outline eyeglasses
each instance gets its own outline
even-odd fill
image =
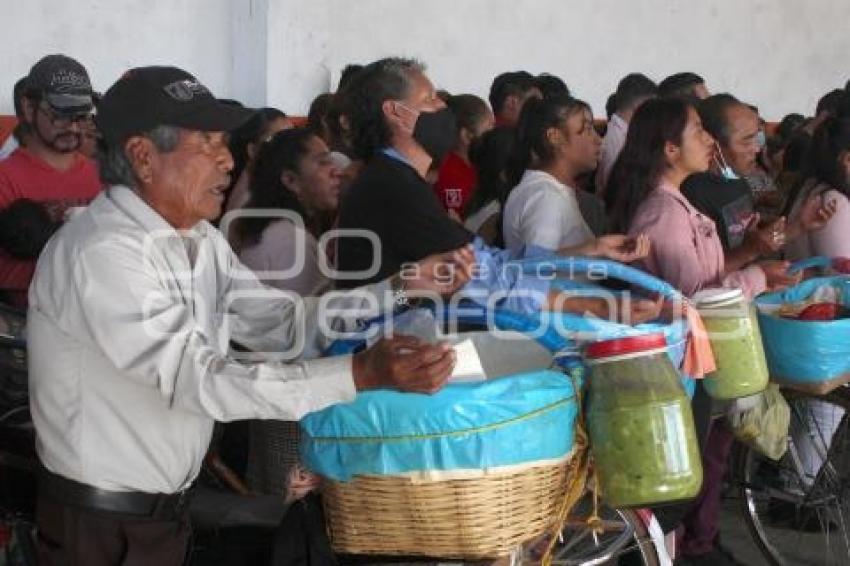
[[[66,129],[71,127],[73,123],[82,124],[91,118],[91,112],[84,112],[67,115],[58,114],[53,111],[44,105],[39,105],[38,110],[42,112],[49,120],[52,126],[57,129]]]

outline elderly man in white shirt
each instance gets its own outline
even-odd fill
[[[351,356],[301,361],[318,356],[332,338],[330,331],[352,329],[363,319],[388,310],[410,290],[448,294],[468,282],[472,253],[465,249],[423,260],[415,278],[400,278],[323,299],[303,299],[263,286],[249,270],[241,266],[220,232],[206,221],[219,216],[232,163],[225,133],[245,120],[244,110],[220,104],[192,75],[172,67],[133,68],[104,95],[96,121],[106,143],[101,162],[101,175],[112,186],[60,230],[42,254],[30,292],[29,328],[31,407],[37,434],[37,450],[44,469],[40,480],[38,508],[39,552],[42,564],[182,564],[189,540],[183,495],[196,477],[209,444],[214,422],[256,418],[295,420],[312,411],[352,399],[358,390],[382,387],[430,393],[442,386],[454,365],[455,353],[445,344],[430,345],[402,336],[382,340],[367,351]],[[266,355],[255,361],[240,363],[227,354],[230,339]],[[439,278],[448,262],[458,275],[452,281]]]

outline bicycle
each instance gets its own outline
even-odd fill
[[[552,566],[587,566],[617,564],[656,566],[660,564],[659,552],[643,521],[633,509],[615,509],[602,504],[594,506],[593,493],[588,489],[572,509],[559,531],[558,538],[550,557]],[[372,566],[406,566],[415,564],[433,566],[529,566],[541,564],[541,559],[551,539],[547,535],[523,544],[510,555],[490,560],[465,560],[436,557],[400,557],[365,555],[343,555],[340,564],[356,564]],[[468,311],[454,312],[456,327],[446,326],[442,330],[448,333],[455,332],[486,331],[488,327],[481,322],[481,314],[471,306]],[[568,354],[552,364],[566,374],[575,366],[567,360],[574,356]],[[523,317],[512,314],[496,323],[522,328]],[[333,353],[346,352],[360,342],[354,341],[336,343]],[[549,333],[544,333],[543,342],[549,339],[556,343],[561,338],[555,338]],[[628,556],[628,562],[618,562]]]
[[[658,552],[642,520],[635,511],[628,509],[614,509],[604,506],[598,512],[605,532],[599,537],[587,526],[588,502],[586,498],[575,507],[575,516],[569,518],[562,531],[563,542],[556,547],[552,561],[553,566],[590,566],[606,564],[616,564],[617,559],[630,556],[630,564],[642,564],[648,566],[659,565]]]
[[[34,448],[34,432],[29,414],[27,384],[27,363],[25,333],[25,313],[0,304],[0,409],[0,475],[3,479],[0,502],[0,524],[5,523],[17,541],[17,551],[6,563],[24,565],[35,564],[34,521],[35,481],[38,463]],[[561,539],[553,554],[553,566],[568,566],[606,564],[631,551],[636,551],[640,564],[651,566],[658,564],[655,548],[642,522],[633,511],[611,509],[604,506],[598,511],[605,531],[596,536],[587,526],[586,519],[592,508],[588,495],[576,507],[562,530]],[[207,488],[203,496],[193,500],[193,520],[215,514],[217,527],[245,524],[271,530],[279,513],[275,507],[257,498],[246,498],[247,490],[226,467],[212,451],[205,462],[204,473],[220,491],[218,496]],[[524,553],[518,552],[512,559],[515,564],[530,564],[536,561],[529,547]],[[238,510],[241,514],[230,522],[221,520],[226,510]],[[258,512],[249,506],[244,509],[253,499],[260,507]]]
[[[783,391],[791,409],[788,451],[779,461],[772,461],[741,444],[735,457],[735,470],[743,513],[752,537],[766,559],[772,566],[788,566],[802,564],[816,564],[826,566],[850,564],[850,424],[847,417],[850,412],[850,388],[844,386],[820,397],[790,390]]]
[[[35,471],[37,467],[34,445],[34,432],[29,414],[27,380],[27,363],[25,335],[26,314],[22,311],[0,304],[0,540],[0,561],[13,566],[26,566],[37,563],[33,534],[34,529]]]

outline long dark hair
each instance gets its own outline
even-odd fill
[[[693,106],[682,99],[672,98],[650,99],[638,108],[630,122],[625,145],[613,167],[605,192],[606,205],[615,231],[627,232],[636,210],[658,183],[667,166],[665,151],[665,144],[669,142],[681,146],[683,133],[687,125],[689,109]]]
[[[446,103],[447,107],[451,110],[455,117],[459,136],[461,129],[465,129],[470,132],[474,132],[476,128],[487,116],[489,109],[486,102],[481,98],[471,94],[461,94],[450,96]]]
[[[333,102],[334,94],[329,92],[318,95],[311,103],[308,111],[307,120],[307,127],[313,131],[327,143],[330,145],[331,141],[329,137],[327,117]]]
[[[850,118],[829,117],[816,128],[804,160],[803,173],[792,190],[786,205],[785,214],[789,213],[806,182],[812,180],[818,184],[825,184],[850,198],[850,185],[848,181],[846,172],[839,162],[842,153],[850,150]]]
[[[494,200],[499,202],[500,208],[496,224],[496,235],[492,245],[499,247],[504,247],[503,223],[502,219],[505,202],[512,186],[506,181],[506,168],[515,143],[515,133],[514,128],[503,126],[492,129],[473,141],[469,151],[470,160],[476,172],[477,182],[475,190],[464,212],[466,217],[473,215]]]
[[[280,131],[270,140],[262,145],[255,161],[250,183],[250,197],[244,209],[286,209],[299,213],[309,226],[310,221],[303,206],[296,196],[281,180],[281,176],[284,171],[299,172],[301,159],[309,152],[309,140],[317,135],[306,127]],[[236,247],[242,249],[258,244],[263,232],[267,226],[275,220],[274,218],[258,218],[246,217],[238,220],[234,226]]]
[[[475,190],[464,212],[467,217],[480,210],[490,202],[497,199],[503,205],[510,185],[506,182],[505,173],[508,160],[513,150],[515,135],[513,128],[503,126],[492,129],[473,141],[469,151],[470,160],[476,172],[477,182]]]
[[[846,172],[839,162],[842,153],[850,150],[850,118],[841,118],[831,117],[824,121],[814,132],[810,154],[810,161],[807,175],[819,182],[824,183],[846,195],[850,195],[850,190]]]
[[[235,164],[230,176],[235,184],[242,172],[248,164],[249,158],[247,149],[250,144],[259,144],[272,121],[288,117],[279,109],[267,107],[257,109],[252,117],[244,124],[231,133],[229,144],[229,148]]]
[[[520,181],[525,171],[535,164],[544,166],[550,162],[554,156],[554,149],[549,142],[546,134],[549,129],[562,127],[565,121],[576,112],[590,110],[589,104],[567,95],[557,95],[547,99],[530,99],[524,103],[516,129],[516,139],[514,149],[507,168],[508,180],[511,186],[516,186]]]

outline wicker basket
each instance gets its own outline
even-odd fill
[[[576,469],[583,458],[574,456],[566,460],[502,472],[491,472],[481,477],[428,481],[396,476],[359,476],[348,482],[325,480],[323,497],[328,528],[333,548],[337,553],[397,556],[424,556],[446,558],[481,559],[508,555],[522,543],[540,535],[553,527],[573,479],[579,475]]]

